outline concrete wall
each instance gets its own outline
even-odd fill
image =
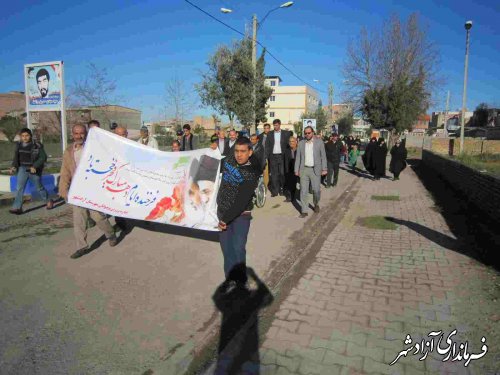
[[[458,162],[432,152],[423,149],[422,154],[422,162],[425,168],[429,168],[439,175],[449,183],[457,190],[464,194],[468,198],[469,202],[490,217],[496,224],[500,224],[500,179],[477,171]]]

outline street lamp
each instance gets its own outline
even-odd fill
[[[253,15],[252,26],[253,31],[252,36],[252,65],[254,69],[254,74],[256,73],[257,57],[256,58],[257,52],[257,31],[263,24],[268,15],[274,11],[278,10],[278,9],[291,7],[294,3],[293,1],[289,1],[284,3],[279,6],[268,11],[260,23],[258,23],[256,14]],[[256,97],[255,88],[254,84],[252,95],[253,105],[254,110],[253,111],[253,119],[255,122],[255,95]],[[232,10],[227,8],[220,8],[221,12],[226,14],[228,13],[232,13]],[[254,125],[257,126],[257,124]]]
[[[462,154],[464,150],[464,134],[465,118],[466,96],[467,82],[468,66],[469,48],[469,44],[470,30],[472,27],[472,21],[468,21],[464,24],[466,31],[466,49],[465,56],[464,79],[463,96],[462,105],[461,120],[460,143],[460,154]]]

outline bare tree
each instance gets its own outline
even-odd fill
[[[342,71],[346,89],[343,96],[349,102],[353,103],[358,112],[361,108],[366,92],[392,86],[396,81],[405,80],[423,79],[423,90],[430,104],[431,95],[442,81],[439,76],[438,70],[439,62],[439,54],[434,44],[429,40],[426,27],[421,26],[417,12],[409,16],[406,22],[402,23],[398,16],[393,15],[382,29],[369,31],[363,28],[358,38],[350,43],[347,49],[346,57]]]
[[[165,114],[173,114],[174,119],[177,126],[182,125],[189,109],[190,105],[191,105],[188,94],[189,92],[184,81],[180,79],[176,74],[171,80],[167,82],[166,87],[166,107]]]
[[[110,78],[106,68],[100,68],[93,63],[88,63],[87,68],[89,72],[87,76],[74,84],[71,88],[71,90],[69,106],[75,107],[80,106],[95,106],[97,107],[114,104],[119,104],[124,99],[116,94],[116,81]],[[107,122],[111,121],[110,120],[107,115],[107,111],[102,111]]]
[[[80,105],[102,106],[106,105],[113,104],[120,100],[116,95],[116,81],[110,78],[106,68],[100,68],[93,63],[89,63],[87,66],[89,73],[85,78],[75,83],[72,88],[72,95],[74,102]]]

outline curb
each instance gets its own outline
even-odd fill
[[[13,193],[7,193],[0,196],[0,207],[3,207],[12,205],[15,199],[15,194]],[[31,196],[27,195],[24,195],[23,200],[24,203],[30,202],[31,200]]]

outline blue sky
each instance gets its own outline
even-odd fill
[[[117,93],[125,99],[122,104],[143,110],[143,121],[158,119],[165,105],[165,84],[176,75],[184,80],[188,89],[200,80],[200,72],[204,70],[207,58],[219,44],[227,44],[240,36],[213,20],[181,0],[109,1],[67,2],[55,1],[16,1],[4,3],[0,19],[0,64],[2,73],[0,77],[0,92],[15,90],[24,91],[22,67],[27,63],[60,60],[65,62],[66,87],[86,75],[88,61],[108,70],[109,76],[117,80]],[[272,12],[259,31],[258,39],[299,77],[324,91],[322,95],[323,103],[327,102],[326,85],[331,80],[336,88],[335,102],[339,101],[338,91],[342,89],[340,69],[349,40],[357,36],[362,25],[368,28],[379,27],[393,12],[405,18],[412,12],[419,12],[422,20],[429,28],[430,39],[435,42],[441,53],[442,60],[440,68],[447,81],[440,92],[435,93],[441,100],[429,111],[443,109],[447,90],[451,91],[451,109],[461,108],[464,64],[465,38],[464,22],[469,19],[474,22],[471,34],[467,107],[474,109],[481,101],[500,106],[500,2],[491,0],[473,1],[433,1],[425,0],[375,1],[297,0],[292,7]],[[252,13],[262,18],[271,7],[280,5],[285,0],[191,0],[197,5],[242,32],[250,25]],[[302,83],[268,57],[266,71],[267,75],[280,75],[285,85],[301,85]],[[211,114],[213,110],[201,107],[193,89],[191,96],[190,114]],[[223,14],[218,10],[222,7],[234,9],[232,14]]]

